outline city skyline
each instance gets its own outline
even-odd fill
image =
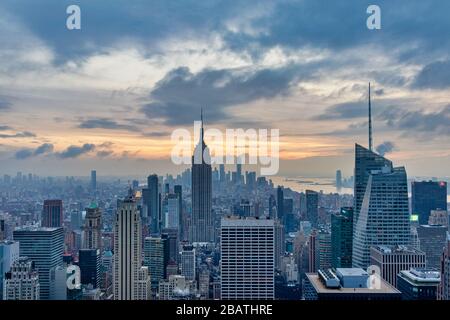
[[[102,175],[135,175],[143,172],[174,173],[183,170],[170,162],[171,132],[178,128],[192,129],[202,107],[209,128],[280,128],[280,176],[333,177],[338,169],[346,176],[351,176],[354,142],[367,146],[367,83],[372,82],[372,102],[374,151],[388,155],[396,164],[405,166],[409,176],[447,177],[450,164],[449,59],[446,15],[450,5],[441,1],[411,1],[405,8],[388,1],[379,1],[383,16],[382,30],[376,31],[366,29],[366,2],[349,1],[344,4],[307,1],[264,1],[256,5],[244,1],[205,3],[134,3],[131,7],[120,1],[113,5],[103,2],[79,1],[83,19],[81,31],[68,31],[65,26],[65,3],[40,1],[42,14],[37,15],[22,1],[6,1],[0,3],[0,38],[5,45],[0,48],[0,158],[4,173],[31,172],[43,175],[82,176],[94,168]],[[172,20],[167,13],[172,5],[176,13]],[[325,18],[312,20],[319,13]],[[405,27],[416,31],[405,33]],[[108,21],[121,20],[120,24]]]

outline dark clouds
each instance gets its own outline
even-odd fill
[[[230,115],[225,111],[227,107],[233,106],[261,99],[266,99],[288,94],[292,85],[297,84],[300,79],[309,75],[299,65],[289,65],[278,69],[264,69],[260,70],[240,69],[204,70],[194,75],[187,67],[178,68],[171,71],[160,81],[156,85],[151,94],[152,102],[143,106],[142,111],[151,119],[158,118],[163,119],[164,123],[170,125],[181,125],[191,123],[195,120],[199,120],[200,110],[203,106],[208,122],[229,120]]]
[[[97,119],[92,119],[84,120],[80,123],[78,127],[84,129],[99,129],[120,130],[135,131],[139,131],[139,130],[136,126],[132,125],[121,124],[114,120],[109,119],[105,118],[95,118]]]
[[[85,145],[79,146],[74,145],[70,146],[65,150],[61,152],[56,154],[59,158],[65,159],[76,158],[82,155],[90,152],[95,150],[96,146],[94,144],[90,144],[86,143]]]
[[[302,1],[295,0],[273,1],[217,0],[204,1],[190,0],[158,0],[152,1],[136,0],[94,1],[86,0],[68,1],[41,0],[37,5],[32,5],[26,0],[3,0],[0,6],[17,15],[26,26],[55,49],[59,59],[65,60],[69,57],[83,57],[94,52],[100,52],[115,45],[122,40],[131,40],[152,48],[160,41],[177,34],[196,34],[200,37],[209,33],[218,33],[225,39],[227,47],[240,51],[245,51],[258,55],[261,47],[279,46],[293,48],[308,46],[335,50],[345,49],[368,43],[373,43],[385,48],[396,48],[402,42],[407,49],[407,53],[402,52],[403,58],[438,51],[446,52],[450,46],[450,41],[448,37],[450,2],[440,0],[411,0],[406,3],[399,0],[377,0],[376,4],[381,7],[382,17],[382,31],[372,32],[366,28],[366,9],[374,1],[364,0],[330,1],[326,0]],[[71,4],[79,4],[82,12],[82,32],[67,32],[65,25],[65,8]],[[260,32],[245,32],[245,30],[230,30],[228,22],[241,17],[240,22],[246,24],[250,30],[263,30]],[[97,47],[90,46],[89,43],[96,43]],[[244,15],[248,12],[260,14]],[[38,7],[40,14],[35,14]]]
[[[36,137],[36,134],[33,133],[28,131],[22,131],[24,132],[19,132],[11,134],[0,134],[0,138],[6,139],[13,138],[23,138]]]
[[[429,89],[444,89],[450,87],[450,59],[445,61],[439,61],[431,63],[425,66],[417,75],[412,84],[412,88]]]
[[[410,111],[403,108],[396,108],[388,109],[381,113],[379,117],[384,121],[387,126],[400,131],[406,131],[414,136],[425,137],[423,136],[432,137],[450,136],[450,104],[445,107],[438,112],[429,112],[422,110]]]
[[[356,102],[351,102],[339,104],[334,105],[329,107],[321,114],[313,117],[313,120],[334,120],[351,119],[364,117],[368,117],[368,107],[367,102],[361,101]]]
[[[24,149],[18,150],[15,154],[15,158],[19,160],[21,160],[45,154],[49,154],[53,152],[54,147],[53,144],[46,143],[39,146],[35,149]]]

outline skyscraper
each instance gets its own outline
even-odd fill
[[[91,172],[91,176],[90,185],[92,191],[96,191],[97,189],[97,175],[96,170],[92,170]]]
[[[4,288],[4,293],[3,300],[40,300],[40,291],[39,276],[35,267],[35,263],[30,259],[26,257],[21,257],[11,265],[11,270],[5,273]]]
[[[221,259],[220,263],[221,279],[221,299],[228,300],[267,300],[274,299],[274,274],[275,270],[274,251],[274,221],[261,219],[249,218],[245,219],[231,218],[225,218],[221,220]]]
[[[340,190],[342,187],[342,174],[341,170],[337,170],[336,173],[336,179],[335,184],[337,189]]]
[[[275,248],[275,268],[278,270],[282,269],[281,268],[281,262],[286,250],[285,249],[286,245],[285,236],[285,230],[284,226],[279,219],[275,219],[277,220],[274,220],[274,228],[275,244],[274,242]]]
[[[88,249],[101,249],[102,245],[102,214],[100,209],[97,204],[93,202],[87,209],[86,207],[86,212],[85,221],[83,229],[83,248]]]
[[[398,289],[402,292],[402,300],[414,300],[418,301],[431,300],[437,300],[437,294],[441,279],[440,278],[440,274],[437,270],[421,269],[413,268],[409,270],[402,270],[397,276]]]
[[[212,214],[211,201],[212,203],[212,170],[210,162],[210,157],[209,150],[204,141],[203,116],[200,136],[200,140],[195,149],[192,158],[192,208],[191,243],[197,242],[201,243],[210,242],[214,242],[214,220]]]
[[[100,249],[80,249],[79,252],[79,264],[81,276],[81,284],[86,285],[91,284],[93,288],[100,288],[100,276],[101,256]]]
[[[114,242],[113,275],[114,300],[130,300],[137,299],[137,285],[138,273],[142,263],[141,252],[142,243],[141,236],[141,224],[140,215],[131,189],[128,196],[121,203],[116,213],[114,221]]]
[[[148,181],[149,199],[148,198],[149,203],[147,204],[148,208],[148,219],[150,219],[150,230],[152,234],[160,233],[161,227],[161,221],[160,198],[160,194],[158,176],[154,174],[148,177]]]
[[[225,168],[224,164],[220,164],[219,169],[219,178],[221,183],[224,183],[226,180]]]
[[[178,211],[179,215],[178,222],[179,220],[179,225],[178,229],[179,239],[184,240],[186,240],[184,233],[184,227],[185,229],[184,222],[183,205],[182,190],[182,186],[180,185],[175,185],[174,188],[174,193],[177,195],[178,199]]]
[[[406,171],[403,167],[393,168],[391,162],[356,144],[355,185],[355,208],[353,246],[353,266],[365,269],[370,265],[370,247],[376,245],[409,245],[411,241],[407,179]]]
[[[426,256],[426,260],[427,268],[432,268],[439,269],[440,267],[441,259],[447,239],[447,226],[443,226],[439,225],[435,226],[425,225],[420,225],[417,229],[420,247],[421,251],[425,252]]]
[[[168,194],[167,199],[167,208],[166,215],[164,220],[165,224],[164,228],[170,229],[174,229],[178,232],[180,225],[179,201],[177,194]]]
[[[440,270],[441,276],[441,281],[439,293],[439,299],[442,300],[450,300],[450,237],[448,237],[446,243],[441,259],[441,266]]]
[[[310,221],[313,227],[317,227],[318,225],[318,193],[314,191],[310,190],[306,190],[305,195],[306,193],[306,212],[307,220]]]
[[[183,246],[183,247],[180,253],[180,267],[181,275],[185,277],[187,281],[188,280],[195,280],[196,278],[196,252],[194,247],[190,245],[186,245],[188,246]]]
[[[42,216],[41,226],[47,228],[58,228],[63,226],[63,207],[62,200],[45,200],[44,202]]]
[[[341,208],[340,214],[332,214],[331,219],[331,234],[332,268],[352,268],[352,257],[353,235],[353,208]]]
[[[50,272],[63,264],[64,242],[64,233],[63,228],[48,228],[25,227],[14,230],[13,234],[14,240],[19,241],[20,255],[28,258],[33,261],[39,274],[40,290],[40,299],[45,300],[50,299],[52,295],[51,291]]]
[[[158,288],[158,282],[166,278],[166,267],[168,263],[169,259],[170,250],[167,234],[164,234],[160,236],[145,237],[144,242],[144,266],[148,267],[150,275],[152,289]]]
[[[3,292],[3,282],[5,273],[10,271],[11,267],[12,267],[13,263],[19,259],[19,243],[15,241],[0,241],[0,300],[2,300]]]
[[[277,214],[276,218],[280,220],[283,224],[284,220],[284,192],[282,187],[278,185],[277,190],[277,202],[276,200],[277,208]]]
[[[411,196],[412,213],[419,215],[419,224],[425,225],[428,224],[429,217],[432,210],[447,210],[447,182],[442,182],[426,181],[420,182],[414,181],[411,186],[412,198]]]
[[[371,265],[379,266],[381,274],[380,274],[382,278],[395,287],[397,287],[397,276],[401,270],[409,270],[412,268],[426,268],[426,260],[425,253],[412,247],[406,246],[371,246]]]

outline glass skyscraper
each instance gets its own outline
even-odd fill
[[[352,256],[353,234],[353,208],[341,208],[340,213],[336,214],[332,214],[331,219],[331,223],[332,267],[337,268],[348,268],[352,267]]]
[[[404,167],[393,168],[391,162],[367,149],[357,145],[356,150],[355,179],[355,207],[353,249],[353,266],[366,269],[370,264],[370,247],[374,245],[409,245],[411,237],[410,230],[409,208],[407,184],[407,175]]]
[[[419,215],[419,224],[423,225],[427,225],[430,214],[432,210],[447,210],[447,183],[445,182],[426,181],[420,182],[414,181],[411,186],[412,196],[411,201],[412,209],[412,213]]]
[[[14,230],[13,234],[14,240],[19,242],[20,254],[23,257],[27,257],[34,262],[35,266],[39,273],[40,293],[40,299],[44,300],[48,300],[52,298],[50,275],[51,271],[63,264],[64,242],[64,233],[63,228],[48,228],[25,227]]]

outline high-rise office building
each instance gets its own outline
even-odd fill
[[[440,270],[441,276],[441,282],[438,294],[439,294],[438,298],[440,299],[438,300],[450,300],[450,237],[448,237],[446,243],[442,256],[441,261],[441,266]]]
[[[397,276],[397,287],[402,293],[402,300],[413,300],[418,301],[433,300],[437,300],[437,295],[439,286],[441,281],[439,272],[433,269],[432,270],[424,269],[413,268],[409,270],[402,270]]]
[[[142,244],[141,235],[141,223],[140,216],[137,205],[131,190],[130,189],[128,197],[121,201],[116,213],[114,221],[114,242],[113,275],[113,292],[115,300],[130,300],[137,299],[138,295],[137,290],[137,285],[138,273],[141,267],[142,260],[141,253]]]
[[[277,213],[276,218],[280,220],[282,223],[284,220],[284,192],[282,187],[278,185],[277,190],[277,199],[276,203],[277,207]]]
[[[397,287],[397,275],[403,270],[409,270],[412,268],[426,268],[426,260],[425,253],[417,249],[410,246],[380,246],[371,246],[371,265],[379,266],[382,278],[395,287]]]
[[[83,230],[83,248],[88,249],[102,249],[102,214],[100,209],[97,204],[93,202],[86,210],[86,214],[85,219]]]
[[[225,166],[224,164],[220,164],[219,167],[219,178],[221,183],[224,183],[226,181]]]
[[[81,277],[81,284],[86,285],[91,284],[93,288],[100,288],[100,280],[101,254],[100,249],[80,249],[79,252],[79,262],[78,264],[80,269]]]
[[[5,273],[3,296],[3,300],[40,300],[40,292],[39,275],[35,267],[35,263],[30,259],[26,257],[21,257],[12,264],[10,271]]]
[[[182,186],[180,185],[175,185],[174,188],[174,193],[177,195],[178,199],[178,207],[179,219],[178,217],[179,224],[178,231],[179,239],[183,240],[187,240],[187,238],[185,238],[184,229],[185,228],[184,221],[183,205]]]
[[[28,258],[33,261],[39,274],[40,290],[40,299],[47,300],[52,297],[50,278],[50,272],[58,266],[63,265],[64,241],[64,233],[63,228],[48,228],[25,227],[14,230],[13,234],[14,240],[19,241],[20,255]]]
[[[97,174],[96,170],[92,170],[91,172],[90,187],[92,191],[96,191],[97,189]]]
[[[169,249],[168,260],[168,262],[177,262],[179,257],[179,240],[178,231],[179,230],[175,229],[164,228],[163,230],[162,228],[162,238],[167,240]]]
[[[167,199],[167,208],[166,215],[164,220],[165,224],[164,228],[171,229],[179,230],[180,224],[179,202],[178,195],[176,194],[168,194]]]
[[[318,225],[318,193],[314,191],[310,190],[306,190],[305,194],[306,198],[306,217],[308,221],[310,221],[313,227],[317,227]]]
[[[19,243],[16,241],[10,241],[6,240],[4,241],[0,241],[0,300],[2,300],[3,292],[3,282],[5,273],[9,272],[14,262],[19,259]]]
[[[159,180],[157,175],[154,174],[149,176],[147,180],[149,196],[147,205],[148,207],[148,218],[150,221],[150,230],[152,234],[160,233],[161,227],[161,220],[160,197],[160,193]]]
[[[393,168],[391,160],[389,160],[377,154],[370,150],[365,148],[360,145],[356,144],[355,147],[355,157],[354,180],[354,228],[358,220],[361,208],[366,191],[367,184],[370,174],[374,170],[378,171],[385,167]],[[355,228],[354,231],[355,234]]]
[[[440,268],[441,258],[446,244],[447,238],[447,233],[448,227],[439,225],[434,226],[426,225],[420,225],[417,229],[418,236],[419,240],[419,246],[421,251],[425,252],[426,256],[426,260],[427,268],[433,268],[438,269]]]
[[[195,280],[196,278],[196,252],[195,248],[191,245],[184,245],[180,253],[180,267],[181,275],[182,275],[188,280]]]
[[[391,162],[358,145],[356,145],[356,159],[355,174],[357,182],[355,182],[355,209],[353,247],[353,266],[360,267],[364,269],[370,265],[370,247],[376,245],[409,245],[411,241],[411,236],[407,182],[407,176],[404,167],[393,168]],[[361,186],[361,180],[366,182],[363,198],[359,193]],[[374,165],[385,164],[382,168],[376,169]],[[371,171],[363,171],[361,167],[367,169],[371,167]]]
[[[45,200],[43,207],[41,225],[42,227],[51,228],[58,228],[63,226],[63,207],[62,200]]]
[[[151,300],[151,286],[150,273],[148,267],[144,266],[141,266],[138,271],[138,274],[136,284],[136,300]]]
[[[215,236],[214,220],[212,210],[212,170],[210,162],[210,157],[209,150],[204,141],[203,116],[202,117],[202,123],[200,135],[200,140],[195,148],[192,158],[192,220],[190,236],[191,236],[190,242],[192,243],[199,242],[197,243],[214,242]]]
[[[425,225],[428,224],[429,217],[431,213],[431,210],[447,210],[447,182],[423,181],[424,182],[413,181],[411,187],[411,197],[412,213],[419,216],[419,224]]]
[[[166,267],[169,261],[170,249],[167,234],[163,234],[160,236],[145,237],[144,242],[144,266],[148,267],[150,273],[151,285],[153,289],[158,288],[158,283],[166,278]]]
[[[78,210],[72,210],[70,214],[70,229],[73,231],[77,230],[81,230],[83,225],[83,216],[82,211]]]
[[[331,237],[332,267],[337,268],[352,268],[352,258],[353,236],[353,208],[349,207],[345,207],[340,209],[340,213],[336,214],[332,214],[331,219]]]
[[[237,184],[241,184],[242,182],[243,177],[242,176],[242,165],[241,163],[237,163],[236,166],[236,179],[235,183]]]
[[[4,219],[0,218],[0,241],[2,241],[6,239],[6,224]]]
[[[281,265],[282,259],[285,253],[286,243],[286,239],[285,230],[284,226],[279,219],[275,219],[274,222],[275,248],[275,267],[278,271],[279,270],[281,269]]]
[[[337,190],[340,190],[342,187],[342,174],[341,170],[337,170],[336,173],[336,178],[335,183]]]
[[[274,220],[249,218],[245,219],[231,218],[225,218],[221,220],[221,259],[220,263],[221,279],[221,299],[228,300],[236,299],[237,300],[267,300],[274,299],[274,274],[275,270],[274,251]]]

